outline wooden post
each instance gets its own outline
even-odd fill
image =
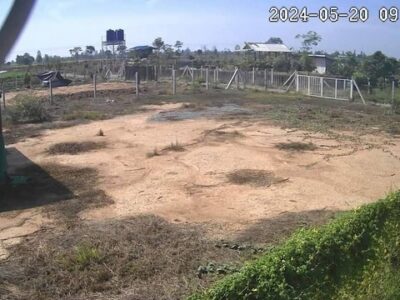
[[[172,69],[172,91],[173,95],[176,95],[176,70],[174,69]]]
[[[139,74],[138,70],[135,74],[135,86],[136,98],[139,98]]]
[[[209,90],[209,69],[207,66],[206,71],[206,77],[205,75],[206,79],[206,90]]]
[[[253,66],[252,73],[252,85],[255,86],[255,69]]]
[[[264,87],[266,91],[267,88],[267,69],[264,69]]]
[[[49,82],[50,98],[50,104],[53,104],[53,91],[52,80],[51,78]]]
[[[93,84],[94,90],[93,99],[96,100],[97,86],[97,78],[96,78],[97,76],[96,71],[93,75]]]

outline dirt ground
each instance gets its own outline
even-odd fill
[[[41,168],[36,175],[43,173],[54,181],[38,182],[42,189],[32,188],[20,203],[7,201],[0,213],[0,257],[7,262],[13,257],[10,252],[17,245],[37,245],[33,232],[42,239],[61,228],[68,231],[65,236],[77,234],[74,225],[89,226],[103,222],[121,221],[151,215],[179,228],[201,228],[201,238],[213,244],[221,239],[254,245],[266,245],[301,226],[324,222],[338,212],[346,211],[382,197],[388,192],[399,188],[400,176],[400,140],[397,134],[397,116],[388,116],[382,109],[338,102],[320,102],[316,99],[302,101],[294,98],[287,102],[263,102],[268,94],[255,93],[249,94],[234,94],[210,95],[190,96],[186,95],[155,100],[146,98],[134,104],[134,108],[104,120],[63,124],[59,126],[27,125],[13,131],[21,130],[23,138],[11,139],[12,128],[7,131],[10,142],[8,159],[11,174],[23,175],[30,172],[28,168],[33,164]],[[4,290],[18,298],[17,286],[10,283]],[[180,297],[155,287],[160,298]],[[245,254],[227,259],[239,261],[250,256]],[[127,105],[127,98],[116,98],[118,102]],[[186,235],[179,236],[177,243],[190,238]],[[196,263],[186,263],[193,268],[191,272],[196,272]],[[194,290],[197,286],[184,287],[186,292]],[[156,297],[138,293],[142,299]],[[30,128],[36,134],[26,134],[26,128]],[[88,149],[82,146],[89,142],[94,146]],[[123,291],[129,290],[129,286],[120,286]],[[9,195],[18,195],[12,190]],[[81,202],[74,202],[78,196]]]

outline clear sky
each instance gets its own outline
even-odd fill
[[[246,41],[265,41],[272,36],[281,37],[286,45],[298,49],[301,43],[293,37],[297,34],[313,30],[322,36],[323,40],[315,50],[336,51],[363,51],[369,54],[379,49],[388,55],[400,58],[400,20],[396,23],[382,23],[378,18],[378,12],[381,7],[400,6],[400,1],[380,0],[349,1],[341,0],[320,1],[254,0],[109,0],[39,0],[25,29],[8,58],[15,59],[15,55],[27,52],[35,56],[37,50],[52,55],[69,55],[68,49],[78,46],[94,45],[98,50],[107,29],[124,28],[128,47],[149,44],[158,36],[162,37],[166,43],[174,44],[177,39],[183,41],[185,47],[196,49],[203,47],[211,48],[215,46],[219,49],[231,48]],[[360,7],[365,6],[370,10],[369,22],[363,23],[351,23],[346,20],[342,20],[336,23],[325,23],[315,20],[305,23],[270,23],[268,19],[270,6],[296,6],[300,8],[306,6],[310,12],[316,12],[323,6],[338,6],[340,11],[347,12],[352,5]],[[12,0],[0,0],[0,22],[2,23],[11,5]]]

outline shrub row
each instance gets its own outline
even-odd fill
[[[276,247],[268,253],[243,267],[241,271],[225,278],[209,290],[191,296],[189,300],[219,299],[360,299],[400,299],[400,191],[389,195],[384,199],[339,216],[329,224],[315,229],[300,230],[282,245]]]

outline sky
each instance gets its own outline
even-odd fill
[[[393,23],[389,22],[383,23],[378,18],[380,7],[397,6],[400,10],[400,1],[370,0],[358,1],[332,0],[328,1],[246,0],[73,0],[37,0],[34,10],[24,30],[8,56],[8,60],[13,60],[17,54],[29,53],[34,56],[39,49],[42,54],[67,56],[71,47],[93,45],[97,49],[101,49],[101,41],[105,36],[107,29],[124,29],[128,48],[139,45],[150,45],[156,37],[162,37],[167,44],[174,44],[178,39],[184,43],[184,48],[197,49],[204,47],[211,49],[215,47],[221,50],[228,48],[233,50],[236,44],[242,45],[246,41],[265,41],[272,37],[280,37],[288,47],[299,50],[301,43],[295,36],[313,30],[322,36],[322,42],[313,50],[336,51],[362,51],[369,54],[379,50],[390,56],[400,58],[400,21]],[[300,22],[291,23],[287,22],[269,23],[270,11],[271,6],[282,7],[307,7],[309,12],[318,12],[321,7],[337,6],[340,12],[347,12],[351,6],[368,8],[370,14],[369,20],[364,23],[351,23],[345,18],[336,23],[328,22],[324,23],[316,19],[304,23]],[[12,4],[12,0],[0,0],[0,23],[3,22]]]

